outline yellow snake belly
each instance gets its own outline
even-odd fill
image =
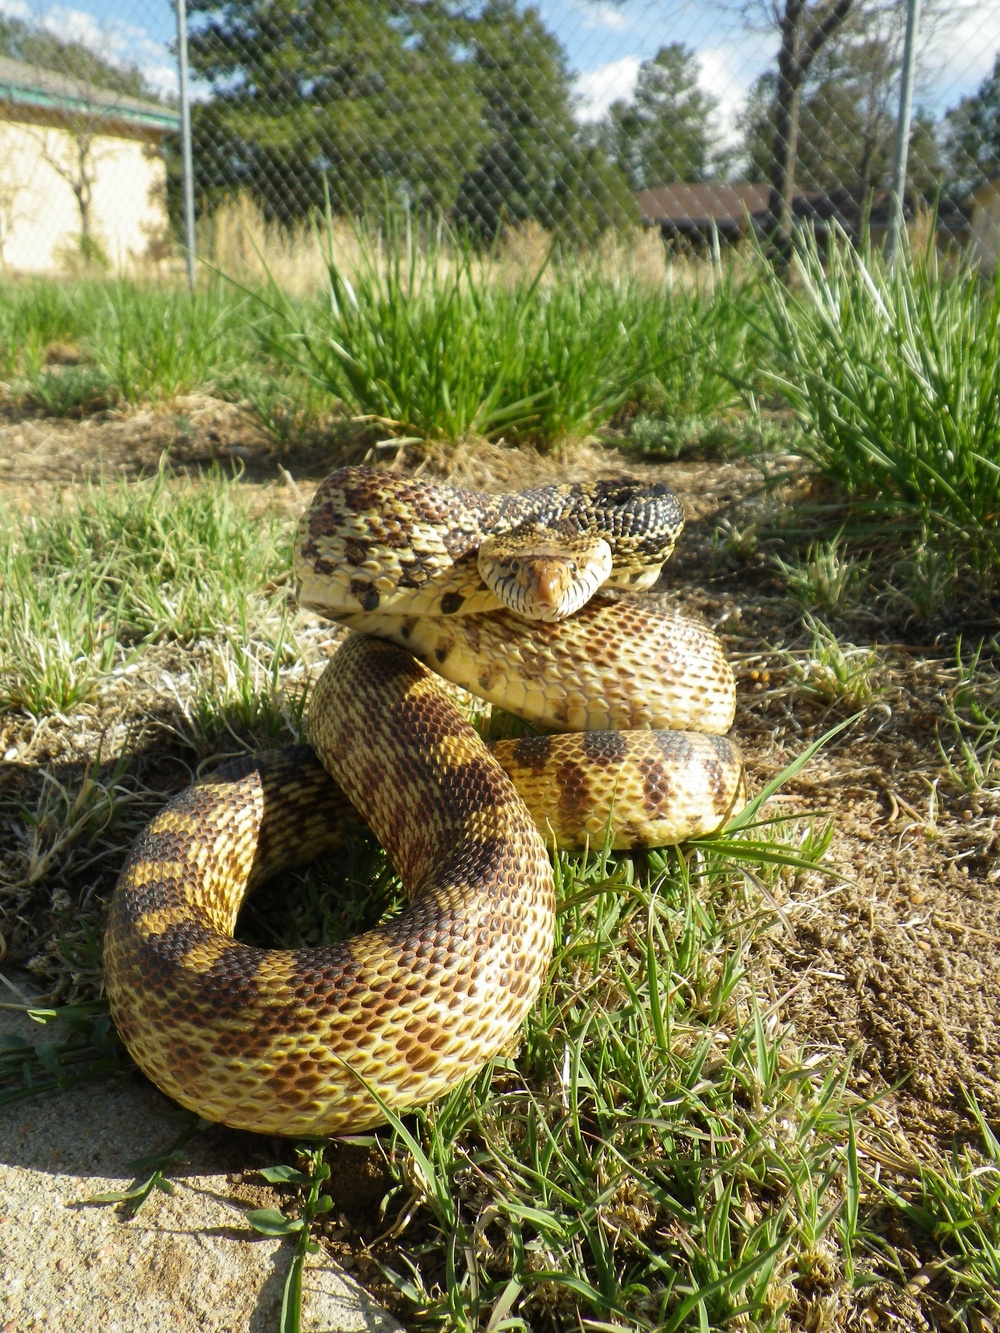
[[[145,830],[128,859],[111,903],[105,945],[107,991],[115,1024],[136,1062],[165,1093],[206,1118],[258,1132],[319,1137],[380,1123],[384,1104],[398,1110],[431,1101],[509,1046],[547,973],[554,925],[553,878],[546,845],[657,846],[713,832],[745,794],[740,752],[724,735],[736,709],[733,676],[714,633],[678,611],[652,609],[630,596],[599,595],[568,621],[531,624],[504,610],[434,618],[336,609],[327,613],[356,630],[339,649],[314,689],[308,737],[323,766],[306,750],[276,751],[226,767],[173,800]],[[411,901],[399,918],[335,946],[290,951],[257,949],[232,939],[245,892],[270,874],[335,846],[359,813],[384,844]],[[492,754],[421,664],[555,734],[495,743]],[[325,595],[332,579],[320,553],[302,583],[308,604]],[[333,528],[334,520],[320,505],[325,485],[300,530],[296,570],[304,568],[302,531]],[[393,527],[386,542],[395,560],[401,535]],[[353,514],[350,542],[361,541]],[[362,550],[351,569],[365,568]]]

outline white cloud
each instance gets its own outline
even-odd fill
[[[115,40],[110,30],[104,28],[91,13],[56,5],[48,9],[42,17],[41,27],[62,40],[81,44],[96,52],[103,51],[114,56],[120,43]]]
[[[597,4],[582,16],[582,27],[589,29],[607,29],[615,31],[635,28],[634,22],[625,15],[620,8]]]
[[[713,96],[718,103],[718,119],[721,132],[727,140],[733,137],[736,121],[743,108],[750,85],[745,79],[734,76],[732,64],[727,51],[719,47],[698,53],[699,75],[698,82],[702,89]]]
[[[917,100],[939,109],[953,106],[965,95],[973,91],[991,72],[1000,49],[1000,7],[992,0],[979,0],[959,8],[957,16],[953,10],[942,14],[936,23],[932,12],[931,20],[923,22]]]
[[[163,98],[177,98],[179,91],[179,74],[176,66],[172,64],[141,66],[144,79],[147,85]],[[196,95],[192,89],[192,98]]]
[[[641,61],[637,55],[629,55],[577,76],[575,89],[581,103],[577,112],[578,119],[582,121],[592,121],[600,119],[615,100],[630,98],[634,90]]]
[[[178,80],[174,59],[166,43],[154,39],[146,29],[117,18],[102,21],[90,11],[56,4],[41,8],[29,5],[22,0],[0,0],[0,12],[32,23],[63,40],[79,43],[104,59],[120,65],[137,67],[153,90],[164,95],[176,95]]]

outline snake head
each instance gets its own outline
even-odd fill
[[[531,528],[489,537],[481,544],[477,561],[480,577],[504,606],[529,620],[556,621],[569,617],[586,604],[612,571],[612,553],[607,541],[591,534],[567,534],[540,528]]]

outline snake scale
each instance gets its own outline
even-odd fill
[[[163,1092],[206,1118],[259,1132],[315,1137],[368,1127],[384,1120],[383,1103],[400,1110],[433,1100],[511,1044],[548,970],[554,930],[554,887],[547,845],[661,845],[714,831],[744,795],[743,762],[725,733],[736,708],[733,678],[716,637],[701,623],[635,596],[655,579],[681,527],[680,507],[667,488],[622,482],[550,487],[502,496],[478,495],[365,468],[342,468],[324,482],[299,525],[294,558],[299,602],[354,630],[334,655],[313,692],[307,746],[233,761],[176,797],[144,830],[127,859],[111,902],[103,957],[112,1016],[131,1055]],[[307,862],[339,845],[360,814],[384,846],[411,900],[399,917],[343,942],[319,948],[265,951],[232,938],[245,892],[280,869]],[[488,748],[425,667],[548,730]],[[564,585],[576,576],[606,584],[565,620],[556,604]],[[598,575],[584,572],[595,549]]]

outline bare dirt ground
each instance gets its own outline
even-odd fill
[[[740,701],[735,732],[745,749],[752,780],[761,786],[834,723],[858,715],[780,795],[782,807],[836,819],[829,859],[845,878],[810,887],[790,883],[781,905],[785,928],[771,933],[755,961],[759,990],[772,996],[803,1046],[853,1057],[850,1082],[865,1097],[893,1088],[879,1113],[896,1136],[901,1161],[918,1143],[922,1153],[948,1152],[956,1140],[976,1134],[965,1096],[973,1091],[987,1119],[1000,1119],[1000,928],[998,799],[993,793],[963,794],[948,778],[939,743],[949,744],[944,711],[958,683],[954,646],[996,632],[986,622],[914,623],[876,578],[863,602],[835,620],[839,642],[877,648],[878,697],[862,708],[820,702],[801,686],[794,657],[812,641],[773,557],[783,544],[773,525],[812,495],[812,484],[797,460],[770,455],[765,461],[707,459],[655,465],[585,447],[560,459],[534,461],[492,448],[424,464],[464,484],[521,484],[533,476],[592,471],[650,473],[669,482],[681,496],[689,522],[664,581],[717,628],[735,665]],[[260,497],[297,510],[335,459],[333,450],[276,458],[266,438],[234,408],[209,398],[178,403],[172,412],[78,422],[25,417],[0,419],[0,501],[29,513],[95,475],[135,477],[155,470],[165,449],[175,469],[238,465]]]

